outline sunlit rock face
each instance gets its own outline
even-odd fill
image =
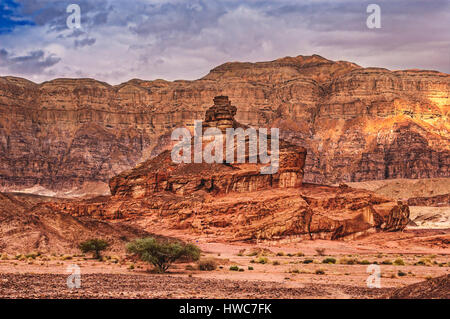
[[[274,174],[261,174],[260,169],[264,164],[259,161],[255,163],[229,163],[221,161],[213,163],[174,162],[170,150],[164,151],[157,156],[140,164],[133,169],[119,174],[110,180],[111,196],[82,201],[59,202],[44,204],[45,209],[77,216],[86,216],[110,220],[117,219],[138,220],[145,224],[146,229],[167,230],[179,230],[189,234],[224,240],[298,240],[318,238],[329,239],[349,239],[379,231],[395,231],[404,229],[409,221],[409,207],[401,202],[397,203],[369,191],[352,189],[344,184],[338,187],[308,184],[302,182],[306,153],[305,148],[280,140],[279,145],[279,168]],[[216,103],[205,112],[205,128],[236,128],[242,126],[232,116],[235,111],[224,97],[219,97],[223,104]],[[246,140],[246,150],[250,141]]]
[[[12,77],[0,77],[0,189],[7,190],[27,188],[37,185],[57,191],[81,186],[87,183],[106,183],[113,176],[159,154],[171,146],[170,133],[177,127],[191,127],[194,121],[203,119],[215,96],[227,96],[236,108],[235,121],[254,127],[280,128],[282,139],[307,148],[304,180],[308,182],[329,183],[395,178],[450,177],[449,109],[450,76],[439,72],[418,70],[394,71],[377,68],[362,68],[353,63],[342,61],[331,61],[316,55],[284,58],[269,62],[251,63],[226,63],[213,69],[207,76],[195,81],[152,81],[134,80],[115,86],[89,79],[58,79],[40,84]],[[226,113],[211,121],[219,123],[225,128],[230,125]],[[228,103],[219,98],[217,104]]]

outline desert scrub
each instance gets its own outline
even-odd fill
[[[198,269],[202,271],[211,271],[216,269],[217,267],[217,263],[212,259],[203,259],[205,260],[200,260],[198,263]]]
[[[395,265],[400,266],[404,266],[405,264],[403,260],[401,258],[397,258],[393,263]]]
[[[296,255],[298,257],[303,257],[306,255],[302,252],[297,252]]]
[[[367,260],[363,260],[358,263],[362,265],[367,265],[372,264]]]
[[[311,259],[305,259],[304,261],[303,259],[303,264],[308,264],[313,263],[313,260]]]
[[[355,258],[342,258],[339,260],[339,264],[353,265],[358,264],[358,260]]]
[[[9,260],[9,258],[8,254],[4,253],[1,255],[1,260]]]
[[[235,265],[231,266],[230,266],[229,270],[232,271],[239,271],[239,267]]]
[[[384,262],[383,260],[381,264],[386,265],[392,265],[392,261],[390,260],[384,260]]]
[[[258,253],[255,251],[253,251],[249,253],[246,255],[249,257],[257,256]]]
[[[334,264],[336,263],[336,259],[335,258],[327,257],[329,258],[325,258],[322,262],[324,264]]]
[[[262,264],[267,264],[269,261],[267,257],[259,257],[256,262]]]
[[[298,274],[300,273],[300,270],[298,269],[293,269],[289,270],[289,273],[293,273]]]
[[[279,257],[285,256],[285,253],[283,252],[279,252],[275,255],[277,256],[281,256]]]
[[[408,274],[404,272],[400,270],[399,270],[397,274],[399,277],[405,276]]]
[[[321,275],[325,274],[325,271],[322,269],[318,269],[314,272],[316,273],[314,274]]]
[[[325,253],[326,249],[324,248],[316,248],[315,250],[317,254],[317,255],[321,256],[325,256]]]
[[[275,260],[275,262],[274,260],[272,264],[275,266],[280,265],[280,262]]]
[[[248,266],[248,270],[254,270],[254,268],[252,266]]]
[[[432,264],[432,263],[430,259],[428,258],[423,258],[421,259],[413,265],[431,266]]]
[[[130,270],[131,270],[135,269],[135,265],[134,264],[130,264],[128,268]]]
[[[239,268],[239,272],[243,272],[245,270],[243,268]]]
[[[72,260],[73,257],[70,255],[65,255],[61,257],[61,260],[65,261],[66,260]]]

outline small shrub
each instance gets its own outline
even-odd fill
[[[327,264],[334,264],[336,263],[336,259],[335,258],[327,257],[329,258],[325,258],[322,262],[322,263]]]
[[[135,265],[134,264],[130,264],[128,268],[128,269],[132,270],[135,269]]]
[[[278,256],[285,256],[285,253],[283,252],[279,252],[275,255]]]
[[[339,261],[340,264],[353,265],[357,264],[358,262],[358,260],[354,258],[341,258]]]
[[[314,274],[321,275],[325,274],[325,271],[322,269],[318,269],[314,272],[316,273]]]
[[[253,251],[249,253],[246,255],[250,257],[257,256],[257,252],[255,251]]]
[[[299,257],[303,257],[306,255],[302,252],[297,252],[296,256]]]
[[[367,265],[372,264],[367,260],[363,260],[358,263],[362,265]]]
[[[326,249],[324,248],[316,248],[315,250],[319,256],[325,256],[325,253]]]
[[[239,272],[243,272],[245,270],[243,268],[239,268]]]
[[[404,272],[400,270],[399,270],[397,274],[399,277],[405,276],[408,274]]]
[[[264,257],[259,257],[257,261],[255,262],[262,264],[267,264],[269,262],[268,258]]]
[[[239,267],[235,265],[231,266],[230,266],[229,270],[232,271],[239,271]]]
[[[397,258],[393,263],[395,265],[400,266],[404,266],[405,264],[403,260],[401,258]]]
[[[108,242],[102,239],[90,239],[79,244],[79,249],[84,253],[94,252],[94,258],[97,259],[101,259],[101,251],[105,250],[106,249],[110,246]]]
[[[254,270],[254,268],[252,266],[248,266],[248,270]]]
[[[273,264],[275,266],[280,265],[280,262],[278,261],[273,261],[272,265]]]
[[[392,261],[390,260],[384,260],[384,262],[383,260],[381,264],[386,265],[392,265]]]
[[[300,270],[298,269],[294,269],[289,271],[290,273],[294,273],[299,274],[300,272]]]
[[[295,255],[291,253],[288,253],[287,256],[289,257],[293,257]]]
[[[313,263],[313,260],[311,259],[305,259],[304,261],[303,259],[303,264],[308,264]]]
[[[1,260],[9,260],[9,258],[8,254],[5,253],[1,255]]]
[[[427,280],[430,280],[434,278],[430,275],[428,275],[424,278]]]
[[[201,260],[198,262],[198,266],[199,270],[204,271],[211,271],[216,269],[217,268],[217,264],[214,260],[210,259],[204,259],[206,260]]]

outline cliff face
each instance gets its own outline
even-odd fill
[[[450,177],[450,125],[448,119],[450,108],[450,75],[432,71],[392,71],[375,68],[362,68],[352,63],[331,61],[318,56],[304,57],[300,56],[259,63],[227,63],[214,69],[204,78],[194,81],[148,81],[134,80],[115,86],[89,79],[58,79],[38,85],[23,79],[8,77],[0,78],[0,186],[5,190],[26,188],[37,184],[53,190],[69,189],[90,182],[107,182],[109,178],[165,150],[170,143],[170,134],[174,128],[192,125],[193,121],[201,119],[214,96],[227,95],[237,107],[236,120],[243,124],[258,127],[279,127],[284,140],[306,147],[308,154],[306,161],[304,181],[323,183],[393,178]]]
[[[169,149],[110,180],[111,196],[103,196],[89,200],[48,203],[43,205],[44,209],[69,214],[76,217],[87,216],[102,219],[137,219],[144,222],[147,230],[177,229],[198,235],[233,240],[267,240],[292,238],[324,238],[331,239],[350,238],[376,231],[395,231],[404,229],[409,220],[409,207],[401,202],[397,203],[368,191],[353,189],[345,185],[334,187],[303,184],[302,179],[306,153],[305,148],[280,140],[279,145],[279,168],[275,174],[261,174],[260,168],[266,166],[260,159],[253,163],[226,162],[220,156],[215,163],[173,163]],[[226,135],[224,129],[243,127],[233,117],[236,110],[223,95],[214,99],[215,105],[207,110],[203,129],[218,128],[215,138]],[[190,145],[196,138],[192,138],[183,145]],[[249,140],[245,140],[245,149],[249,150]],[[203,136],[202,142],[210,138]],[[250,157],[246,150],[245,158]]]

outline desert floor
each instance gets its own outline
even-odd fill
[[[90,255],[62,255],[58,254],[22,255],[3,255],[0,261],[0,298],[233,298],[382,298],[388,296],[394,289],[450,273],[450,249],[441,242],[448,240],[450,230],[424,230],[416,229],[398,233],[374,234],[365,238],[352,241],[335,241],[319,240],[295,242],[295,240],[269,243],[232,243],[212,242],[204,238],[190,239],[203,250],[201,260],[213,260],[217,268],[211,271],[199,271],[195,262],[174,264],[167,274],[151,274],[151,266],[124,255],[114,255],[105,250],[103,261],[93,260]],[[68,289],[68,267],[73,264],[80,266],[81,288]],[[367,267],[375,262],[380,266],[380,288],[368,288],[367,280],[371,273]]]

